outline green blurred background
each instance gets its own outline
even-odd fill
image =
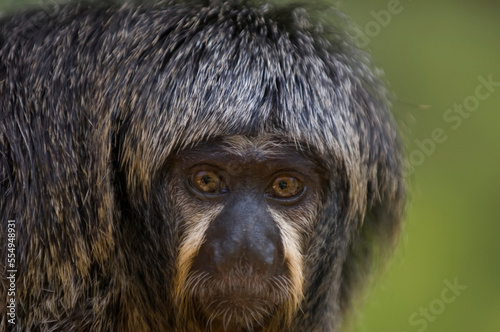
[[[395,95],[394,110],[406,137],[409,158],[411,197],[406,227],[400,247],[388,269],[373,286],[367,296],[354,328],[355,332],[376,331],[390,332],[435,331],[500,331],[500,218],[497,212],[500,203],[500,0],[465,1],[364,0],[360,1],[331,1],[359,25],[359,43],[372,53],[378,65],[384,69]],[[25,6],[29,3],[38,5],[53,4],[61,0],[0,0],[0,11]],[[488,89],[480,78],[494,82]]]

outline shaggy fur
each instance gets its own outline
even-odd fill
[[[169,162],[176,153],[211,139],[236,135],[251,137],[271,135],[313,156],[324,170],[324,190],[315,212],[316,220],[304,234],[292,233],[290,242],[299,235],[303,248],[291,250],[302,263],[300,309],[295,311],[287,331],[335,331],[349,306],[355,284],[369,269],[372,256],[382,247],[391,247],[398,235],[404,203],[401,149],[384,88],[367,61],[366,55],[352,46],[342,30],[317,24],[301,8],[257,5],[241,1],[191,1],[138,6],[131,4],[68,5],[49,10],[35,10],[0,19],[0,330],[29,331],[196,331],[199,325],[181,315],[174,295],[180,257],[193,254],[182,245],[180,215],[173,196]],[[16,220],[17,325],[7,324],[5,301],[7,297],[7,221]],[[203,221],[193,227],[204,228]]]

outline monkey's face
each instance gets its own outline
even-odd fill
[[[194,315],[202,327],[209,326],[213,330],[237,330],[284,325],[297,309],[302,297],[304,261],[303,254],[305,239],[316,217],[320,188],[320,177],[315,170],[315,164],[308,158],[298,153],[293,146],[264,138],[250,139],[239,136],[233,136],[222,141],[205,143],[193,149],[181,152],[174,162],[174,193],[180,217],[181,232],[175,292],[178,303],[184,314]]]

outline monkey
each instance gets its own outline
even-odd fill
[[[50,8],[28,10],[3,16],[0,21],[0,331],[269,331],[339,331],[352,309],[353,298],[374,269],[373,262],[394,250],[403,222],[406,191],[402,163],[404,152],[384,78],[365,52],[356,47],[340,19],[325,19],[300,5],[283,5],[237,0],[151,2],[71,2]]]

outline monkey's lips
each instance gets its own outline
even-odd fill
[[[216,314],[221,311],[226,312],[232,311],[235,314],[242,314],[247,311],[260,310],[264,307],[271,309],[275,304],[268,299],[257,296],[249,292],[240,292],[232,294],[226,294],[218,296],[210,297],[200,302],[203,311],[209,315]]]
[[[207,283],[212,288],[201,291],[198,297],[198,301],[210,310],[216,307],[217,309],[230,308],[251,308],[257,306],[261,307],[264,303],[268,306],[278,305],[276,299],[271,296],[269,296],[277,291],[271,282],[257,278],[239,279],[241,278],[225,278],[215,283]]]

